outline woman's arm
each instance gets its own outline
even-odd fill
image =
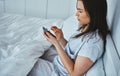
[[[55,35],[57,40],[61,43],[63,47],[65,47],[67,43],[67,41],[64,37],[62,30],[56,27],[57,26],[52,26],[51,29],[51,31],[52,29]]]
[[[55,46],[61,59],[61,60],[65,67],[68,71],[70,75],[71,76],[83,76],[84,73],[88,71],[88,70],[93,64],[93,63],[89,58],[81,56],[77,56],[76,60],[74,63],[65,52],[62,47],[61,47],[59,43],[58,42]]]
[[[61,60],[63,64],[67,70],[69,72],[70,76],[81,76],[86,72],[87,72],[89,68],[93,65],[93,63],[89,58],[81,56],[77,56],[76,60],[75,61],[74,63],[66,53],[62,47],[61,46],[58,40],[54,37],[48,32],[47,32],[45,33],[44,34],[44,35],[48,41],[50,41],[55,47],[58,53],[58,55],[59,55]]]
[[[63,45],[61,46],[65,47],[68,41],[64,38],[63,38],[60,40],[58,41]]]

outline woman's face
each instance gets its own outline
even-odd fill
[[[82,1],[78,1],[77,4],[77,10],[76,15],[80,25],[85,25],[90,23],[90,18],[87,12],[86,12]]]

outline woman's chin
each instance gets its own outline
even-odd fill
[[[82,26],[79,22],[78,27],[82,27]]]
[[[79,22],[79,24],[78,22],[79,26],[82,26],[83,24]]]

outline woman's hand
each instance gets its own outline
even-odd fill
[[[54,45],[58,44],[58,40],[48,32],[44,32],[44,37],[50,42]]]
[[[63,35],[63,34],[62,30],[56,27],[57,26],[52,26],[51,29],[51,31],[52,29],[55,35],[57,40],[60,41],[64,38]]]
[[[48,32],[44,33],[45,38],[49,41],[54,45],[57,45],[55,44],[60,42],[61,43],[63,47],[65,47],[67,43],[67,41],[68,40],[64,39],[62,30],[57,28],[56,26],[52,26],[51,29],[51,31],[52,29],[55,35],[55,37],[53,36]]]

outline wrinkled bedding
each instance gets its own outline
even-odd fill
[[[58,21],[62,21],[61,20],[53,19],[44,19],[32,17],[27,17],[19,15],[3,14],[1,15],[0,16],[0,76],[26,76],[32,68],[38,59],[38,58],[44,54],[45,50],[47,50],[52,44],[47,41],[43,36],[43,33],[42,26],[50,27],[52,24]]]

